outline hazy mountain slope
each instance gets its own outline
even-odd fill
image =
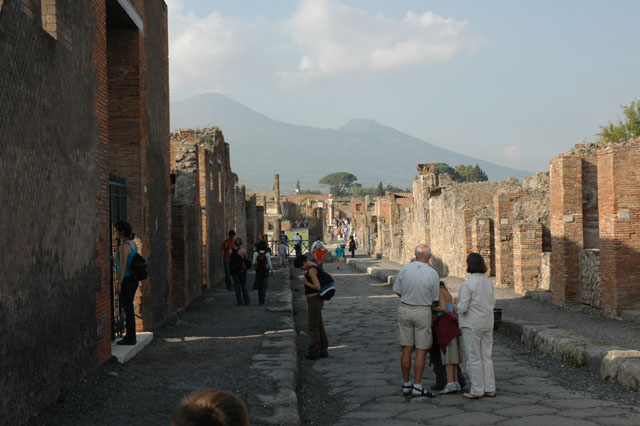
[[[213,125],[220,127],[230,145],[232,168],[239,176],[241,182],[254,189],[271,189],[273,173],[280,173],[283,190],[292,189],[297,178],[304,188],[318,188],[317,181],[326,174],[339,171],[347,171],[355,174],[363,185],[374,185],[381,181],[404,187],[410,185],[418,163],[445,162],[451,165],[478,163],[492,180],[505,179],[510,176],[522,177],[532,175],[528,172],[507,168],[450,151],[433,145],[371,120],[354,119],[339,129],[322,129],[279,122],[252,110],[226,96],[212,93],[197,96],[187,100],[171,103],[171,128],[198,128]]]

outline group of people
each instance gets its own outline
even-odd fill
[[[243,242],[241,238],[237,237],[234,231],[230,230],[228,234],[229,238],[222,243],[221,249],[225,271],[225,280],[227,289],[231,289],[232,282],[234,288],[237,305],[242,306],[250,305],[250,297],[247,285],[247,271],[252,268],[255,270],[255,276],[254,289],[258,291],[259,304],[264,306],[268,282],[268,278],[273,270],[271,259],[271,251],[263,234],[259,234],[253,253],[252,261],[249,257],[247,250],[242,246]]]
[[[432,388],[447,393],[462,391],[463,386],[459,366],[464,355],[466,368],[471,384],[470,391],[463,394],[465,398],[474,399],[496,396],[496,390],[492,357],[493,335],[493,312],[495,303],[493,282],[485,275],[487,270],[483,257],[477,253],[470,253],[466,261],[469,278],[463,282],[457,298],[453,298],[435,270],[428,265],[431,255],[430,247],[419,244],[415,250],[415,260],[401,267],[392,289],[400,298],[397,327],[398,339],[402,348],[401,359],[401,368],[404,381],[402,387],[403,395],[434,397],[433,393],[423,387],[422,378],[428,351],[439,351],[441,365],[445,366],[446,382],[443,388],[437,383]],[[411,358],[415,348],[413,381],[411,379]],[[459,341],[461,336],[462,346]]]

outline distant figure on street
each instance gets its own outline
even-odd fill
[[[349,239],[349,250],[351,253],[352,258],[355,258],[355,252],[357,248],[357,246],[353,236],[352,234]]]
[[[454,299],[459,316],[459,321],[462,332],[462,341],[467,370],[471,384],[470,392],[463,395],[467,398],[476,399],[485,396],[492,397],[496,396],[494,369],[492,360],[493,332],[495,299],[493,282],[484,275],[487,270],[484,260],[479,253],[470,253],[467,258],[467,272],[472,275],[462,283],[459,293],[459,298]]]
[[[338,264],[337,269],[340,269],[340,265],[341,266],[344,259],[345,251],[344,253],[344,248],[340,246],[338,246],[335,250],[336,255],[336,259],[337,263]]]
[[[259,304],[263,305],[265,302],[266,291],[268,286],[268,279],[269,273],[273,270],[270,253],[269,254],[267,243],[264,241],[259,241],[256,247],[256,251],[254,251],[252,263],[254,267],[256,275],[256,285],[259,297]]]
[[[326,249],[326,246],[319,236],[318,236],[316,240],[312,245],[310,249],[311,253],[312,252],[319,246],[323,249]]]
[[[399,342],[402,348],[401,361],[401,368],[404,381],[402,389],[404,395],[434,397],[435,395],[423,388],[421,381],[426,361],[426,355],[432,344],[431,327],[431,308],[434,302],[439,300],[439,277],[437,272],[427,264],[431,256],[430,248],[423,244],[416,246],[415,253],[416,261],[404,265],[400,270],[393,286],[393,290],[400,298],[397,329]],[[414,382],[410,380],[412,350],[415,345],[416,352],[414,366]]]
[[[232,393],[227,391],[218,390],[211,388],[203,388],[192,392],[181,401],[175,410],[173,416],[172,426],[249,426],[249,416],[248,411],[242,400]]]
[[[296,256],[297,257],[301,255],[302,253],[302,238],[299,233],[296,233],[296,234],[293,238],[294,245]]]
[[[285,267],[286,265],[286,249],[287,245],[283,239],[280,239],[278,247],[279,263],[280,267]]]
[[[234,231],[230,230],[228,234],[229,238],[223,241],[221,248],[221,251],[223,259],[225,274],[225,282],[227,290],[231,289],[231,283],[232,281],[230,269],[230,258],[231,250],[235,247],[234,240],[236,235]]]
[[[318,245],[313,252],[315,257],[315,262],[319,268],[323,269],[323,256],[329,251],[325,248],[321,248],[322,247]]]
[[[318,276],[321,272],[316,264],[309,261],[305,255],[301,255],[294,260],[294,266],[306,273],[302,278],[302,283],[304,284],[305,296],[307,300],[308,309],[309,344],[306,358],[310,360],[316,360],[320,357],[328,357],[328,339],[324,327],[322,317],[322,312],[324,301],[318,295],[321,285]]]
[[[281,231],[280,240],[282,242],[284,242],[285,246],[285,257],[286,255],[286,247],[287,247],[289,243],[289,239],[285,232],[286,231]]]
[[[346,248],[346,240],[341,236],[339,240],[338,239],[338,244],[344,251]]]
[[[247,287],[247,268],[252,264],[249,260],[247,250],[241,247],[243,242],[241,238],[237,238],[234,240],[235,248],[231,249],[230,262],[230,269],[234,284],[237,304],[239,306],[250,304],[250,299]]]
[[[125,315],[126,332],[123,338],[116,343],[119,345],[135,345],[137,342],[135,320],[134,299],[139,283],[131,274],[130,268],[131,262],[134,256],[138,251],[137,244],[133,241],[136,235],[132,233],[132,227],[127,221],[120,221],[114,225],[115,230],[120,243],[117,254],[116,265],[117,282],[116,289],[122,307]]]

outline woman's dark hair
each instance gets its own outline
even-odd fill
[[[299,255],[301,256],[297,256],[294,260],[294,267],[296,268],[300,268],[303,264],[307,262],[308,259],[306,255]]]
[[[466,261],[467,265],[467,273],[479,273],[483,274],[487,272],[487,268],[483,258],[479,253],[472,252],[468,256]]]
[[[263,240],[259,240],[256,245],[256,249],[259,250],[268,250],[268,247],[267,243]]]
[[[183,399],[174,412],[172,426],[249,426],[249,417],[247,409],[241,400],[231,392],[218,390],[211,388],[204,388],[192,392]]]
[[[444,282],[445,281],[439,281],[439,283],[440,287],[441,287],[448,291],[448,290]]]
[[[129,240],[133,240],[135,236],[136,235],[132,233],[132,228],[130,224],[128,222],[124,221],[118,221],[114,226],[117,231],[122,234],[126,236]]]
[[[237,247],[241,246],[243,242],[243,241],[240,237],[236,237],[238,238],[235,238],[234,243],[236,246]]]

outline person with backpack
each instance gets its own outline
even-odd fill
[[[316,264],[308,260],[305,255],[300,255],[294,261],[294,266],[299,269],[305,272],[302,281],[304,285],[305,295],[307,300],[308,314],[309,340],[308,351],[305,357],[310,360],[316,360],[321,357],[328,357],[328,341],[322,318],[322,310],[324,305],[324,301],[319,295],[321,288],[320,276],[327,273],[320,270]]]
[[[131,262],[134,256],[138,251],[137,244],[133,241],[136,234],[133,234],[131,225],[125,221],[120,221],[114,225],[117,237],[120,241],[120,245],[116,257],[116,270],[117,278],[116,292],[119,296],[119,300],[125,315],[125,322],[126,332],[123,338],[116,343],[119,345],[134,345],[137,343],[136,334],[134,301],[135,295],[139,284],[138,280],[132,276],[130,268]],[[126,259],[123,267],[123,259]]]
[[[251,266],[246,249],[241,247],[243,242],[241,238],[237,238],[234,240],[235,248],[231,249],[230,260],[230,269],[234,284],[237,306],[250,305],[250,300],[249,293],[247,287],[247,269]]]
[[[254,251],[252,265],[253,263],[256,275],[256,284],[258,292],[260,305],[264,305],[265,302],[266,290],[268,286],[268,279],[269,273],[273,270],[271,262],[271,257],[269,252],[267,243],[264,241],[259,241],[256,246],[256,251]]]

